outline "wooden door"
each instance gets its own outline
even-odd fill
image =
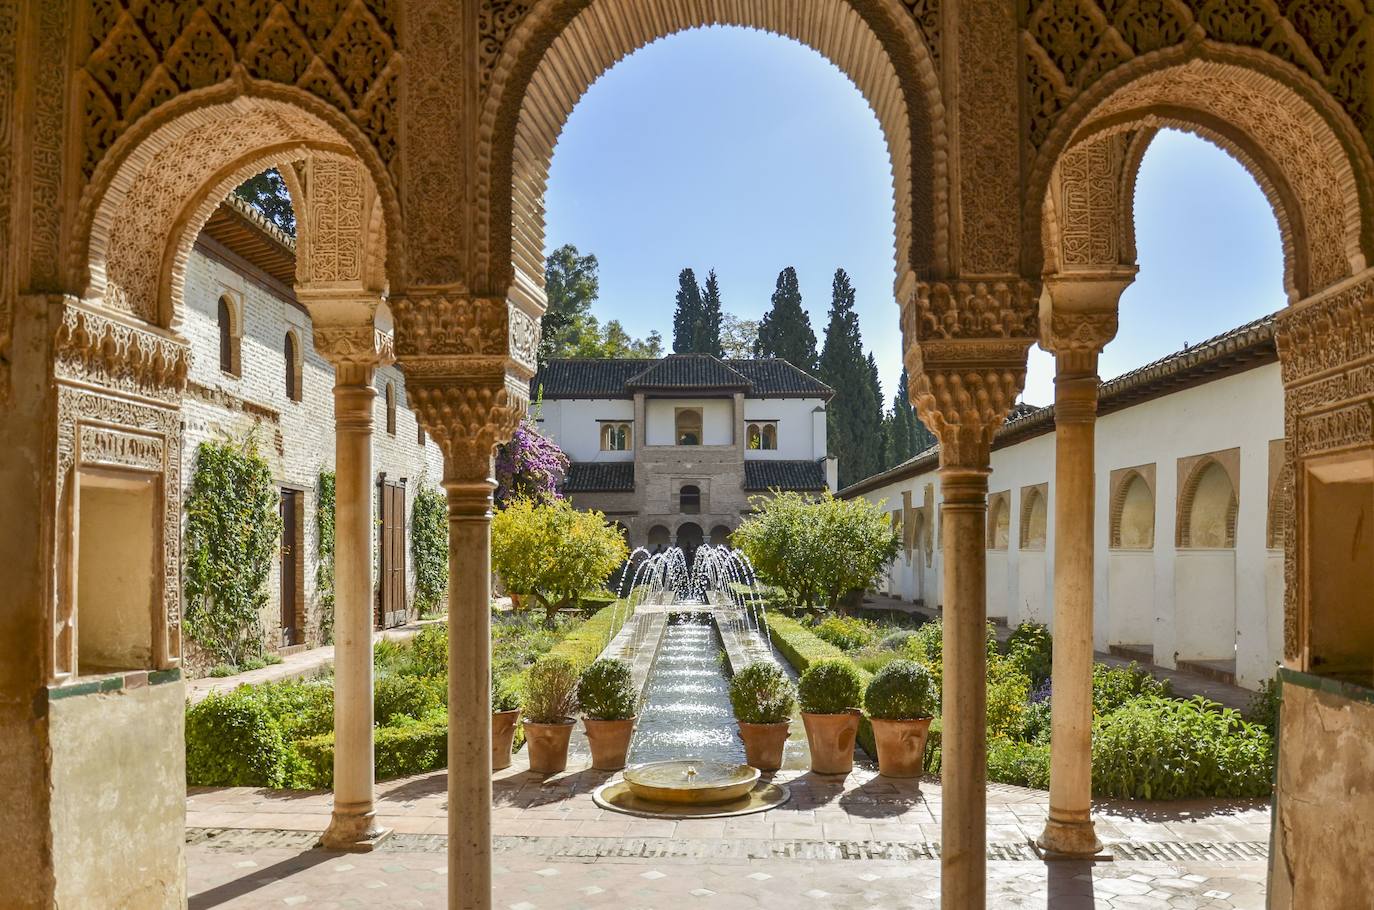
[[[284,488],[281,492],[280,509],[282,524],[280,555],[280,602],[282,646],[289,646],[301,643],[299,615],[299,583],[301,576],[300,560],[302,556],[298,543],[298,531],[297,508],[301,492]]]
[[[379,483],[381,523],[380,540],[380,593],[377,620],[379,627],[402,626],[407,620],[406,557],[406,487],[404,482],[397,483],[387,482],[383,476]]]

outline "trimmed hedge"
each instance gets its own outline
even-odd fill
[[[596,660],[606,643],[618,633],[633,612],[627,606],[618,601],[598,611],[584,623],[560,641],[547,653],[551,656],[561,657],[571,661],[580,672]]]
[[[839,660],[853,663],[844,651],[822,640],[809,630],[804,624],[793,618],[770,613],[765,618],[772,642],[798,673],[803,673],[813,664],[822,660]],[[866,716],[861,720],[858,741],[868,755],[876,760],[877,752],[870,722]],[[866,689],[872,675],[854,663],[860,679],[862,689]]]
[[[374,733],[374,758],[376,779],[381,780],[421,773],[446,767],[448,731],[446,716],[432,715],[424,719],[395,726],[375,728]],[[334,755],[334,736],[332,732],[297,742],[294,746],[298,759],[291,785],[309,790],[333,787]]]
[[[283,736],[281,727],[266,704],[254,697],[249,689],[241,688],[224,695],[212,693],[199,703],[189,708],[186,715],[186,772],[189,785],[226,786],[281,787],[287,783],[289,747]]]

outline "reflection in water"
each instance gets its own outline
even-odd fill
[[[630,760],[635,763],[690,758],[735,762],[744,762],[743,749],[735,730],[725,674],[718,659],[719,645],[711,619],[704,614],[696,614],[670,623],[651,676],[630,753]]]

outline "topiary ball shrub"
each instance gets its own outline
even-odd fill
[[[1093,790],[1096,796],[1161,800],[1204,797],[1229,798],[1264,797],[1270,793],[1273,767],[1272,739],[1261,727],[1243,722],[1239,713],[1198,697],[1187,701],[1147,696],[1133,699],[1095,723],[1092,746]]]
[[[638,701],[629,664],[623,660],[609,658],[594,661],[582,674],[577,685],[577,700],[584,715],[594,720],[626,720],[635,716]]]
[[[528,672],[524,689],[523,709],[527,722],[544,724],[561,723],[572,717],[577,708],[576,693],[580,675],[575,664],[566,658],[546,655],[535,662]]]
[[[199,703],[188,708],[185,721],[187,783],[199,786],[224,786],[281,787],[286,781],[288,748],[279,725],[266,705],[247,692],[234,691],[226,695],[212,694]]]
[[[859,708],[861,704],[863,683],[859,669],[846,659],[824,659],[814,663],[802,674],[799,684],[799,699],[802,713],[815,714],[838,714]]]
[[[930,717],[934,714],[936,703],[933,677],[925,667],[918,663],[908,660],[898,660],[884,666],[870,681],[864,696],[864,707],[870,717],[883,720],[908,720]]]
[[[877,632],[871,624],[857,618],[841,616],[829,616],[811,630],[816,636],[842,650],[851,651],[870,646],[877,641]]]
[[[400,718],[418,719],[441,706],[441,701],[435,686],[426,679],[413,676],[389,675],[378,678],[374,685],[374,718],[377,724],[384,726],[392,725]]]
[[[790,721],[796,702],[795,688],[787,675],[777,664],[766,661],[757,661],[745,667],[730,680],[729,696],[736,719],[744,723],[759,724],[781,723]]]

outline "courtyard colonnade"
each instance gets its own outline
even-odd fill
[[[1368,751],[1326,732],[1329,717],[1374,736],[1374,718],[1341,688],[1374,668],[1374,620],[1368,619],[1370,490],[1374,490],[1374,235],[1372,15],[1336,0],[1315,0],[1287,17],[1232,3],[1166,5],[936,0],[545,0],[497,5],[473,0],[346,0],[327,12],[275,0],[257,4],[21,2],[0,9],[0,175],[0,380],[0,484],[11,530],[0,542],[9,599],[0,670],[0,804],[11,824],[0,859],[21,874],[14,904],[43,908],[100,894],[115,903],[167,907],[184,903],[179,412],[189,349],[178,333],[185,257],[211,210],[240,181],[272,165],[284,171],[300,221],[297,287],[337,373],[339,635],[335,815],[326,842],[364,848],[379,836],[372,814],[370,610],[370,418],[363,417],[372,369],[395,357],[422,425],[443,451],[450,517],[449,896],[451,907],[491,907],[489,571],[493,447],[512,433],[527,408],[542,309],[543,193],[557,134],[583,91],[622,56],[673,31],[719,23],[761,28],[813,46],[852,79],[871,106],[888,143],[894,190],[894,288],[915,407],[940,442],[945,593],[943,906],[962,910],[985,904],[985,532],[991,440],[1023,386],[1027,349],[1038,340],[1056,354],[1060,432],[1054,508],[1059,528],[1079,524],[1056,550],[1052,816],[1041,842],[1049,851],[1079,856],[1095,849],[1090,810],[1092,384],[1097,354],[1114,333],[1116,300],[1135,269],[1129,210],[1135,170],[1153,128],[1180,125],[1221,144],[1253,173],[1273,204],[1284,242],[1290,308],[1277,331],[1286,391],[1288,472],[1294,477],[1286,568],[1285,696],[1303,710],[1284,712],[1272,894],[1333,897],[1372,887],[1368,846],[1333,842],[1331,831],[1368,830],[1368,786],[1319,814],[1347,772],[1357,782]],[[145,582],[103,597],[88,557],[99,546],[149,570]]]

